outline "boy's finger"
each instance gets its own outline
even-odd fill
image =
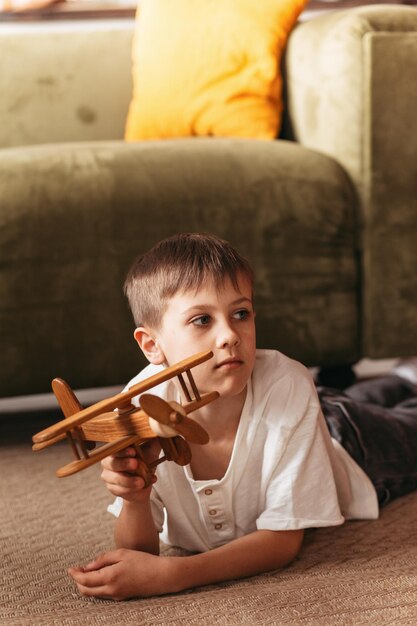
[[[81,567],[72,567],[68,569],[68,573],[75,582],[84,586],[89,587],[100,585],[102,581],[102,576],[99,570],[95,570],[92,572],[84,572],[85,568]]]
[[[105,574],[101,568],[95,568],[89,571],[88,570],[88,566],[84,567],[72,567],[68,569],[68,573],[74,580],[78,584],[88,587],[93,587],[103,586],[106,582],[105,578]]]
[[[76,582],[77,587],[80,593],[85,596],[105,599],[109,599],[110,597],[106,592],[106,587],[90,587],[82,585]]]
[[[120,485],[112,481],[105,480],[103,479],[107,487],[111,494],[117,497],[120,497],[129,501],[134,499],[143,493],[145,496],[145,484],[143,478],[138,477],[133,480],[135,481],[126,486]]]
[[[113,454],[110,458],[115,457],[119,458],[122,457],[135,457],[137,453],[136,454],[136,449],[133,447],[129,447]]]
[[[131,472],[137,470],[138,462],[136,458],[122,457],[124,458],[109,457],[104,458],[101,464],[104,469],[116,472]]]
[[[101,570],[106,567],[113,565],[117,563],[121,560],[120,553],[116,550],[111,551],[100,554],[82,568],[72,568],[80,571],[84,573],[89,572]]]
[[[99,571],[86,573],[83,572],[83,568],[69,568],[68,571],[69,574],[76,584],[80,592],[84,595],[100,597],[105,597],[105,590],[106,586]]]

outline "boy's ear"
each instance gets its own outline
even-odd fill
[[[148,329],[144,327],[137,327],[134,332],[134,337],[140,348],[150,363],[157,365],[165,363],[165,356],[157,340],[152,332]]]

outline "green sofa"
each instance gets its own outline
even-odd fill
[[[417,353],[417,10],[407,6],[376,5],[328,13],[298,25],[290,38],[284,61],[286,117],[281,138],[276,141],[199,138],[123,143],[123,128],[131,92],[130,53],[133,23],[102,22],[54,31],[49,28],[0,30],[0,74],[2,83],[0,103],[0,389],[2,397],[49,391],[52,377],[62,376],[76,389],[124,383],[144,364],[132,338],[133,324],[122,291],[123,278],[133,258],[161,238],[180,231],[211,231],[231,240],[252,262],[256,271],[256,301],[259,346],[279,349],[309,365],[334,366],[352,363],[363,357],[398,357]]]

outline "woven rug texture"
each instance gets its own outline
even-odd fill
[[[71,626],[112,624],[169,625],[272,625],[337,626],[374,624],[380,626],[417,625],[417,493],[403,498],[385,507],[379,520],[371,522],[349,522],[340,527],[308,531],[303,549],[295,562],[283,570],[237,581],[212,585],[173,595],[120,602],[83,598],[65,572],[71,564],[84,564],[98,553],[112,548],[113,519],[105,510],[111,498],[100,480],[97,466],[69,478],[57,479],[54,470],[70,460],[67,447],[61,444],[34,454],[28,443],[0,444],[0,488],[1,500],[0,523],[0,623],[12,626],[52,625]]]

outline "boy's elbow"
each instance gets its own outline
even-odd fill
[[[282,567],[289,564],[297,557],[301,550],[304,537],[304,529],[297,529],[299,530],[283,531],[275,531],[276,539],[276,548],[275,555],[277,562],[278,560],[277,567]]]
[[[301,550],[303,542],[304,536],[304,529],[300,529],[295,531],[291,531],[294,533],[291,539],[290,544],[291,549],[290,554],[290,558],[289,562],[293,561],[297,557]]]

